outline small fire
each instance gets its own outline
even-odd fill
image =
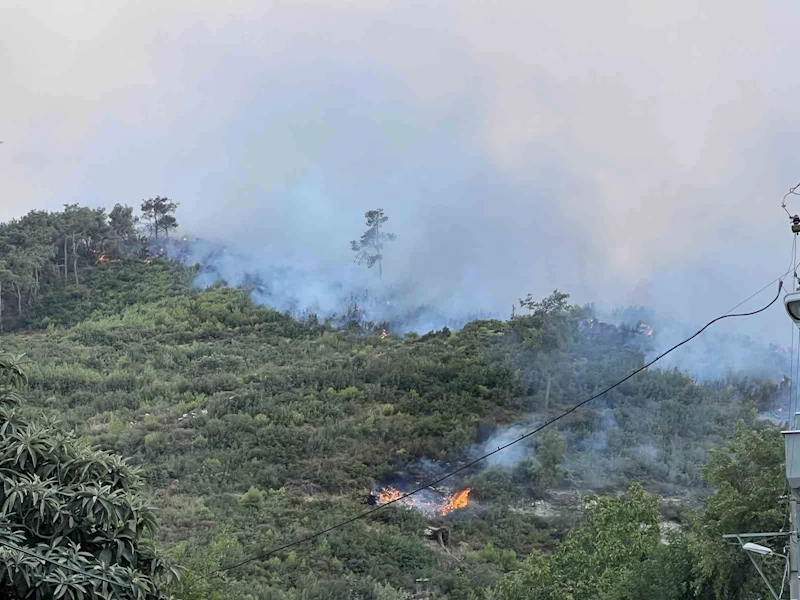
[[[388,487],[381,490],[378,495],[378,499],[380,504],[384,504],[388,502],[396,501],[401,497],[401,493],[396,488]]]
[[[416,496],[410,496],[402,499],[403,494],[397,489],[392,487],[381,488],[377,495],[378,499],[378,503],[382,505],[391,502],[397,502],[408,508],[413,508],[425,513],[429,516],[433,516],[437,515],[444,516],[455,510],[459,510],[468,506],[468,498],[471,488],[466,489],[455,493],[446,498],[436,500],[432,499],[423,499]]]
[[[380,335],[380,339],[383,340],[388,336],[387,330],[383,329]]]
[[[118,258],[110,258],[108,257],[104,254],[100,254],[98,257],[97,262],[104,263],[118,263],[122,261]]]
[[[468,498],[471,488],[465,488],[467,489],[457,492],[449,497],[441,512],[442,516],[445,516],[452,511],[467,507],[468,503]]]

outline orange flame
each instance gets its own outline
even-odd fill
[[[380,504],[384,504],[388,502],[395,501],[401,497],[401,493],[397,489],[389,487],[390,488],[384,488],[379,492],[378,497]]]
[[[385,329],[383,329],[380,335],[380,339],[383,340],[388,336],[388,334]]]
[[[468,498],[471,488],[465,488],[467,489],[457,492],[449,497],[441,512],[442,516],[444,516],[453,511],[467,507],[468,503]]]
[[[424,512],[431,516],[437,513],[444,517],[451,512],[468,506],[468,496],[472,488],[470,488],[454,493],[446,499],[440,502],[426,502],[413,497],[404,498],[400,500],[403,495],[400,491],[392,487],[387,487],[381,489],[378,493],[378,502],[382,505],[391,502],[399,501],[399,503],[409,508],[415,508]]]

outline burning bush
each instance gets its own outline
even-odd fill
[[[377,505],[384,505],[394,503],[419,511],[430,517],[445,516],[456,510],[468,507],[471,488],[467,488],[447,495],[441,495],[429,489],[423,490],[409,497],[403,497],[403,492],[394,487],[387,486],[380,489],[373,496],[377,497]]]

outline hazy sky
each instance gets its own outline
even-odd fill
[[[3,187],[0,220],[18,216],[33,208],[57,208],[68,202],[110,206],[160,194],[180,201],[179,220],[185,230],[258,248],[266,244],[307,260],[350,261],[348,241],[360,233],[365,209],[383,206],[398,237],[387,271],[417,278],[424,286],[455,289],[476,303],[504,307],[529,291],[542,296],[558,286],[580,300],[603,304],[642,303],[697,321],[724,311],[788,267],[791,238],[779,198],[800,179],[796,148],[800,117],[796,78],[800,9],[795,2],[666,1],[546,2],[536,0],[407,2],[372,1],[164,0],[160,2],[4,1],[0,3],[0,109],[0,180]],[[774,314],[754,327],[788,337],[788,324]]]

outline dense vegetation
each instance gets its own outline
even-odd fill
[[[174,214],[178,204],[166,198],[157,197],[143,201],[141,205],[142,217],[134,215],[133,207],[118,204],[107,214],[104,208],[92,209],[74,204],[66,205],[63,212],[32,211],[20,219],[0,224],[0,332],[31,323],[28,312],[38,307],[42,299],[50,299],[38,313],[49,317],[47,309],[56,305],[51,295],[55,293],[81,294],[93,289],[91,282],[84,281],[84,275],[93,273],[93,266],[137,259],[147,263],[155,256],[163,256],[166,250],[162,245],[171,230],[178,226]]]
[[[25,290],[14,331],[0,337],[3,352],[26,354],[30,385],[21,412],[28,419],[57,417],[91,443],[131,458],[151,487],[162,523],[158,536],[171,560],[187,569],[172,591],[180,598],[337,599],[407,599],[419,578],[442,598],[454,600],[501,598],[749,598],[762,585],[742,555],[722,544],[721,533],[751,529],[774,530],[784,525],[781,437],[756,417],[782,396],[783,389],[769,381],[740,379],[701,385],[679,372],[646,371],[503,460],[468,470],[447,483],[454,489],[473,487],[471,506],[437,519],[394,505],[324,536],[226,572],[222,568],[360,513],[366,494],[386,482],[412,481],[458,464],[514,432],[506,426],[543,420],[640,366],[652,338],[636,328],[600,326],[589,309],[569,305],[565,294],[521,301],[520,314],[507,321],[473,321],[461,330],[397,337],[358,324],[338,330],[312,317],[303,322],[252,303],[243,289],[192,290],[193,270],[131,246],[99,261],[93,240],[65,251],[70,277],[61,276],[62,218],[88,209],[69,207],[63,214],[35,213],[0,229],[0,260],[11,265],[42,223],[52,223],[52,253],[33,276],[8,285]],[[446,548],[422,535],[426,525],[446,526],[452,534]],[[673,522],[671,543],[663,544],[664,521]],[[101,225],[114,228],[102,211],[93,211]],[[21,287],[39,279],[37,293]],[[85,234],[84,240],[106,239],[100,234]]]
[[[86,598],[92,599],[115,598],[138,600],[157,600],[165,597],[158,584],[168,582],[174,574],[156,553],[149,537],[156,529],[155,513],[143,494],[142,484],[135,470],[114,454],[94,450],[52,421],[27,422],[16,412],[23,397],[20,392],[26,382],[25,372],[15,358],[0,358],[0,478],[2,482],[0,518],[0,558],[8,566],[0,571],[0,590],[3,598],[19,599]]]

